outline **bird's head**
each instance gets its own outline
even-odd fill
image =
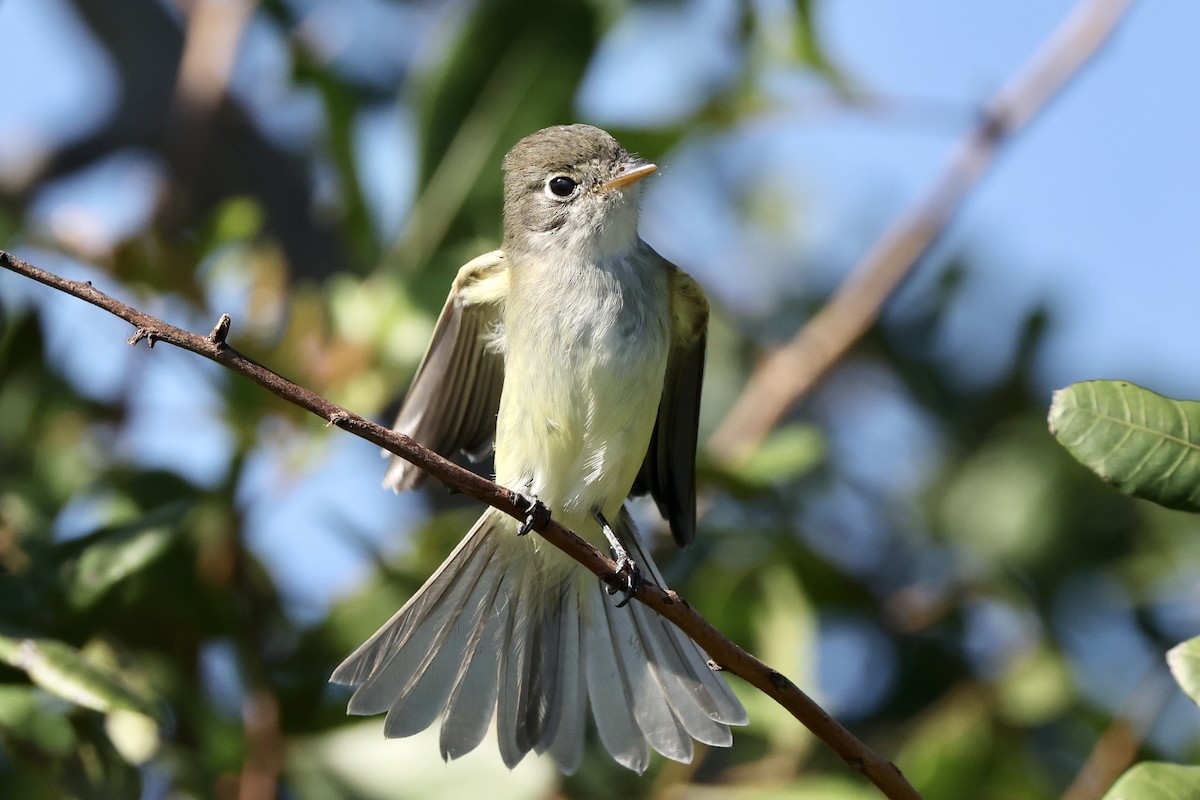
[[[609,133],[588,125],[578,124],[546,128],[521,139],[505,156],[504,249],[510,253],[517,250],[585,249],[598,258],[626,251],[636,242],[640,180],[658,167],[626,151]]]

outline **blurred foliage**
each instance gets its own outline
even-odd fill
[[[0,797],[412,796],[869,798],[878,795],[773,703],[732,678],[752,717],[729,750],[700,750],[692,766],[659,761],[641,778],[616,766],[593,745],[577,775],[561,778],[547,760],[531,758],[508,774],[488,743],[459,762],[443,766],[429,737],[384,741],[381,721],[347,718],[344,694],[325,685],[330,671],[424,582],[479,511],[428,489],[429,512],[399,551],[338,531],[371,565],[371,576],[316,620],[296,613],[281,589],[278,568],[253,547],[262,498],[247,495],[264,460],[289,477],[320,472],[338,434],[251,384],[168,350],[104,350],[102,312],[0,275],[0,760]],[[1137,672],[1117,668],[1149,652],[1152,674],[1188,623],[1179,598],[1193,589],[1200,548],[1191,518],[1127,498],[1098,482],[1044,434],[1044,402],[1029,379],[1047,312],[1030,308],[1015,360],[988,385],[965,386],[936,348],[974,254],[961,252],[941,283],[874,330],[853,357],[737,470],[701,463],[703,518],[695,547],[662,557],[666,578],[721,630],[795,679],[872,746],[897,762],[926,798],[1056,798],[1136,693]],[[235,93],[196,107],[175,87],[188,21],[161,3],[76,0],[74,7],[122,80],[121,112],[99,132],[64,146],[22,185],[4,184],[0,215],[4,244],[49,270],[95,265],[87,276],[127,301],[205,331],[221,309],[234,311],[233,344],[281,373],[363,413],[385,417],[418,361],[454,270],[500,236],[500,155],[525,132],[571,119],[579,84],[608,30],[636,4],[517,2],[389,5],[432,17],[429,51],[404,60],[395,75],[349,67],[317,45],[342,30],[310,15],[313,4],[273,0],[256,9],[253,25],[287,54],[289,88],[316,102],[317,132],[301,142],[268,135]],[[630,147],[656,158],[691,139],[735,131],[771,109],[766,74],[787,68],[853,97],[812,23],[822,4],[799,1],[784,30],[766,4],[743,4],[733,37],[739,73],[685,119],[651,129],[613,130]],[[31,210],[48,185],[124,148],[144,148],[160,160],[165,186],[144,224],[104,247],[80,234],[78,217],[45,225]],[[189,371],[196,392],[211,393],[216,437],[227,439],[228,454],[203,475],[188,466],[199,454],[182,450],[155,462],[129,442],[150,397],[143,381],[162,364]],[[411,115],[418,186],[398,235],[381,234],[354,130],[381,103]],[[759,320],[716,318],[706,390],[728,406],[763,348],[755,331],[792,332],[822,299],[781,290],[779,308]],[[1143,743],[1146,758],[1198,755],[1194,726]],[[91,361],[99,389],[64,352]],[[337,511],[310,524],[339,527]],[[1121,783],[1148,779],[1140,766]]]
[[[1168,664],[1175,679],[1193,701],[1200,705],[1200,637],[1189,640],[1171,649],[1167,655]]]
[[[1190,767],[1168,764],[1145,763],[1133,768],[1121,777],[1104,796],[1104,800],[1139,800],[1143,798],[1172,798],[1172,800],[1195,800],[1200,797],[1200,767]]]
[[[1197,470],[1197,431],[1200,427],[1200,402],[1174,400],[1125,381],[1096,380],[1078,383],[1056,392],[1050,410],[1050,430],[1067,450],[1101,478],[1129,494],[1151,500],[1169,508],[1200,511],[1200,474]],[[1105,795],[1106,800],[1154,800],[1161,797],[1186,798],[1200,797],[1200,768],[1146,761],[1127,770]],[[1173,678],[1189,697],[1200,705],[1200,636],[1173,647],[1165,656]]]

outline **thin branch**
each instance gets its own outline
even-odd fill
[[[260,687],[248,695],[243,702],[242,713],[244,734],[247,745],[247,751],[238,782],[237,800],[270,800],[278,796],[278,785],[283,759],[283,739],[280,727],[280,711],[278,699],[270,690]]]
[[[1135,761],[1147,734],[1163,712],[1177,688],[1160,664],[1149,670],[1129,695],[1120,711],[1096,742],[1091,752],[1060,800],[1099,800],[1112,785]]]
[[[256,6],[249,2],[226,2],[222,0],[199,0],[186,5],[186,34],[175,86],[175,103],[181,107],[176,110],[191,114],[211,115],[227,91],[239,51],[239,45]]]
[[[292,382],[243,355],[224,342],[229,326],[226,314],[208,336],[187,332],[131,307],[94,288],[91,283],[68,280],[38,268],[0,250],[0,266],[88,302],[133,324],[136,330],[129,344],[163,342],[206,357],[256,382],[283,399],[317,415],[324,420],[412,462],[448,486],[523,521],[531,510],[529,500],[453,463],[415,443],[412,439],[357,415]],[[646,582],[637,591],[635,598],[672,622],[702,647],[719,667],[742,678],[782,705],[850,766],[874,783],[887,798],[913,800],[921,798],[893,764],[878,756],[783,675],[733,643],[675,592]],[[617,585],[616,564],[572,531],[547,516],[535,517],[533,530],[611,585]]]
[[[401,232],[381,261],[385,268],[397,267],[407,271],[413,264],[425,264],[444,237],[499,140],[503,127],[521,106],[521,100],[534,84],[543,65],[518,43],[514,43],[496,65],[490,78],[473,102],[419,196]]]
[[[978,124],[963,141],[928,194],[896,219],[827,303],[790,342],[769,354],[757,367],[741,395],[707,444],[711,458],[728,465],[742,462],[803,394],[807,393],[873,324],[886,300],[937,241],[993,161],[1000,147],[1022,130],[1108,40],[1129,7],[1132,0],[1082,0],[1023,69],[992,98]]]

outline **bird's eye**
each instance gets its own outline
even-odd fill
[[[556,176],[549,179],[546,186],[550,193],[559,198],[564,198],[568,197],[574,192],[577,187],[576,182],[570,178],[565,176]]]

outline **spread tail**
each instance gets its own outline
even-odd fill
[[[640,773],[649,765],[648,746],[671,759],[688,763],[693,753],[692,739],[725,747],[733,740],[728,725],[746,724],[746,714],[722,677],[708,669],[704,652],[673,625],[638,602],[619,609],[596,578],[531,536],[518,539],[512,519],[490,509],[410,601],[336,669],[330,681],[357,687],[347,709],[352,714],[386,713],[385,736],[404,737],[425,729],[444,711],[440,740],[442,758],[453,759],[477,747],[495,714],[501,756],[511,769],[531,750],[552,755],[563,772],[574,772],[582,758],[586,711],[589,703],[602,744],[619,763]],[[662,576],[637,541],[623,512],[617,530],[649,578],[662,585]]]

